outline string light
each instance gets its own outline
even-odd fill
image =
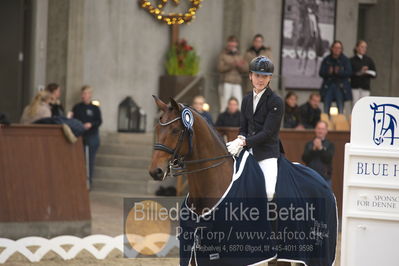
[[[194,19],[197,11],[201,6],[202,0],[190,0],[190,7],[187,12],[183,14],[181,13],[177,14],[175,13],[165,14],[163,11],[164,6],[167,4],[168,0],[164,0],[158,1],[158,5],[154,6],[152,4],[149,0],[139,0],[139,5],[148,12],[156,18],[157,20],[162,21],[168,25],[188,23]],[[180,0],[173,0],[173,2],[176,6],[180,4]]]

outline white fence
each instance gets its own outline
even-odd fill
[[[124,234],[114,237],[103,235],[93,235],[82,238],[64,235],[49,239],[38,237],[27,237],[17,240],[12,240],[5,238],[0,238],[0,264],[5,263],[14,253],[19,253],[27,258],[31,262],[39,262],[48,252],[54,252],[63,259],[66,260],[74,259],[81,251],[85,250],[92,254],[97,259],[104,259],[115,249],[119,250],[130,258],[136,257],[139,253],[139,251],[130,248],[129,244],[125,242]],[[163,257],[167,255],[172,248],[179,246],[178,241],[175,236],[170,235],[161,237],[165,239],[169,239],[164,248],[159,252],[153,252],[159,257]],[[34,253],[27,247],[38,247]],[[71,246],[68,251],[63,248],[64,245]],[[99,249],[94,245],[96,245],[104,245]],[[143,238],[140,236],[133,236],[136,237]],[[149,236],[152,240],[154,237]]]

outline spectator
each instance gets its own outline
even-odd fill
[[[226,111],[220,114],[218,117],[216,124],[217,127],[239,127],[240,125],[240,117],[239,104],[237,99],[233,97],[231,97],[228,102],[228,105]]]
[[[218,61],[217,69],[221,76],[222,83],[220,93],[220,109],[222,113],[225,109],[229,98],[233,96],[237,99],[240,105],[242,98],[242,74],[247,73],[248,69],[248,64],[241,55],[238,49],[238,41],[236,37],[230,36],[227,41],[227,44],[225,48],[219,56]]]
[[[269,58],[270,59],[272,59],[272,55],[271,48],[269,47],[265,47],[264,44],[264,39],[263,35],[259,34],[256,34],[253,38],[252,46],[248,49],[245,55],[245,60],[247,61],[248,65],[252,60],[253,59],[258,56],[265,56]]]
[[[195,96],[193,100],[193,107],[209,124],[213,126],[213,123],[211,115],[206,111],[204,110],[205,98],[202,96]]]
[[[342,114],[344,107],[344,102],[352,99],[352,94],[349,79],[352,73],[351,65],[349,60],[343,53],[343,44],[339,41],[334,41],[330,48],[331,54],[324,58],[321,64],[319,74],[323,79],[323,83],[320,92],[322,99],[324,103],[324,113],[330,114],[331,103],[335,101],[337,105],[339,113]]]
[[[265,56],[270,59],[272,59],[272,55],[271,48],[269,47],[265,47],[264,44],[264,39],[263,35],[259,34],[256,34],[253,38],[252,42],[252,46],[247,50],[244,57],[248,65],[255,57],[260,56]],[[247,78],[246,80],[245,91],[248,92],[252,91],[253,87],[251,81]]]
[[[350,60],[352,68],[351,84],[353,96],[353,105],[361,98],[370,95],[370,79],[375,78],[377,74],[375,65],[372,59],[366,55],[367,49],[367,44],[364,40],[359,40],[356,45],[354,52],[354,56]]]
[[[288,92],[285,98],[285,111],[284,115],[283,126],[284,128],[288,128],[303,129],[303,127],[300,123],[300,115],[299,108],[297,104],[298,96],[293,92]]]
[[[51,97],[50,108],[51,106],[52,117],[59,116],[65,116],[64,108],[63,107],[60,102],[61,90],[60,86],[56,83],[51,83],[46,86],[45,90],[50,93]]]
[[[37,93],[30,104],[24,108],[20,123],[25,124],[30,124],[40,119],[45,118],[51,117],[51,108],[49,104],[51,100],[51,95],[47,91],[43,90]]]
[[[83,139],[84,145],[88,148],[89,162],[89,184],[91,187],[94,168],[95,158],[97,150],[100,144],[99,132],[99,128],[102,122],[101,112],[98,106],[91,104],[92,92],[92,88],[86,85],[82,87],[81,92],[81,96],[82,102],[74,106],[72,112],[73,117],[81,121],[86,131],[85,131],[83,135]]]
[[[321,111],[319,107],[320,103],[320,95],[316,93],[312,93],[309,97],[309,101],[299,107],[300,117],[300,122],[304,128],[309,129],[315,128],[316,125],[320,120]]]
[[[1,125],[8,126],[11,124],[6,114],[5,113],[1,113],[0,111],[0,128],[1,126]]]
[[[306,165],[318,172],[327,182],[332,187],[332,182],[331,178],[332,174],[332,161],[335,151],[335,147],[333,143],[326,139],[328,131],[328,124],[324,121],[319,121],[316,126],[315,131],[315,138],[311,141],[310,141],[305,145],[305,149],[302,158]]]

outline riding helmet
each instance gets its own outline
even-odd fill
[[[262,75],[266,75],[270,76],[272,75],[274,70],[274,66],[272,62],[268,57],[264,56],[257,56],[259,57],[255,57],[250,63],[249,67],[249,71],[255,73]]]

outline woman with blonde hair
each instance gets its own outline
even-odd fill
[[[26,106],[23,112],[21,119],[21,123],[24,124],[30,124],[40,119],[44,118],[51,117],[51,109],[49,104],[51,100],[51,95],[48,91],[42,90],[37,93],[30,104]]]

